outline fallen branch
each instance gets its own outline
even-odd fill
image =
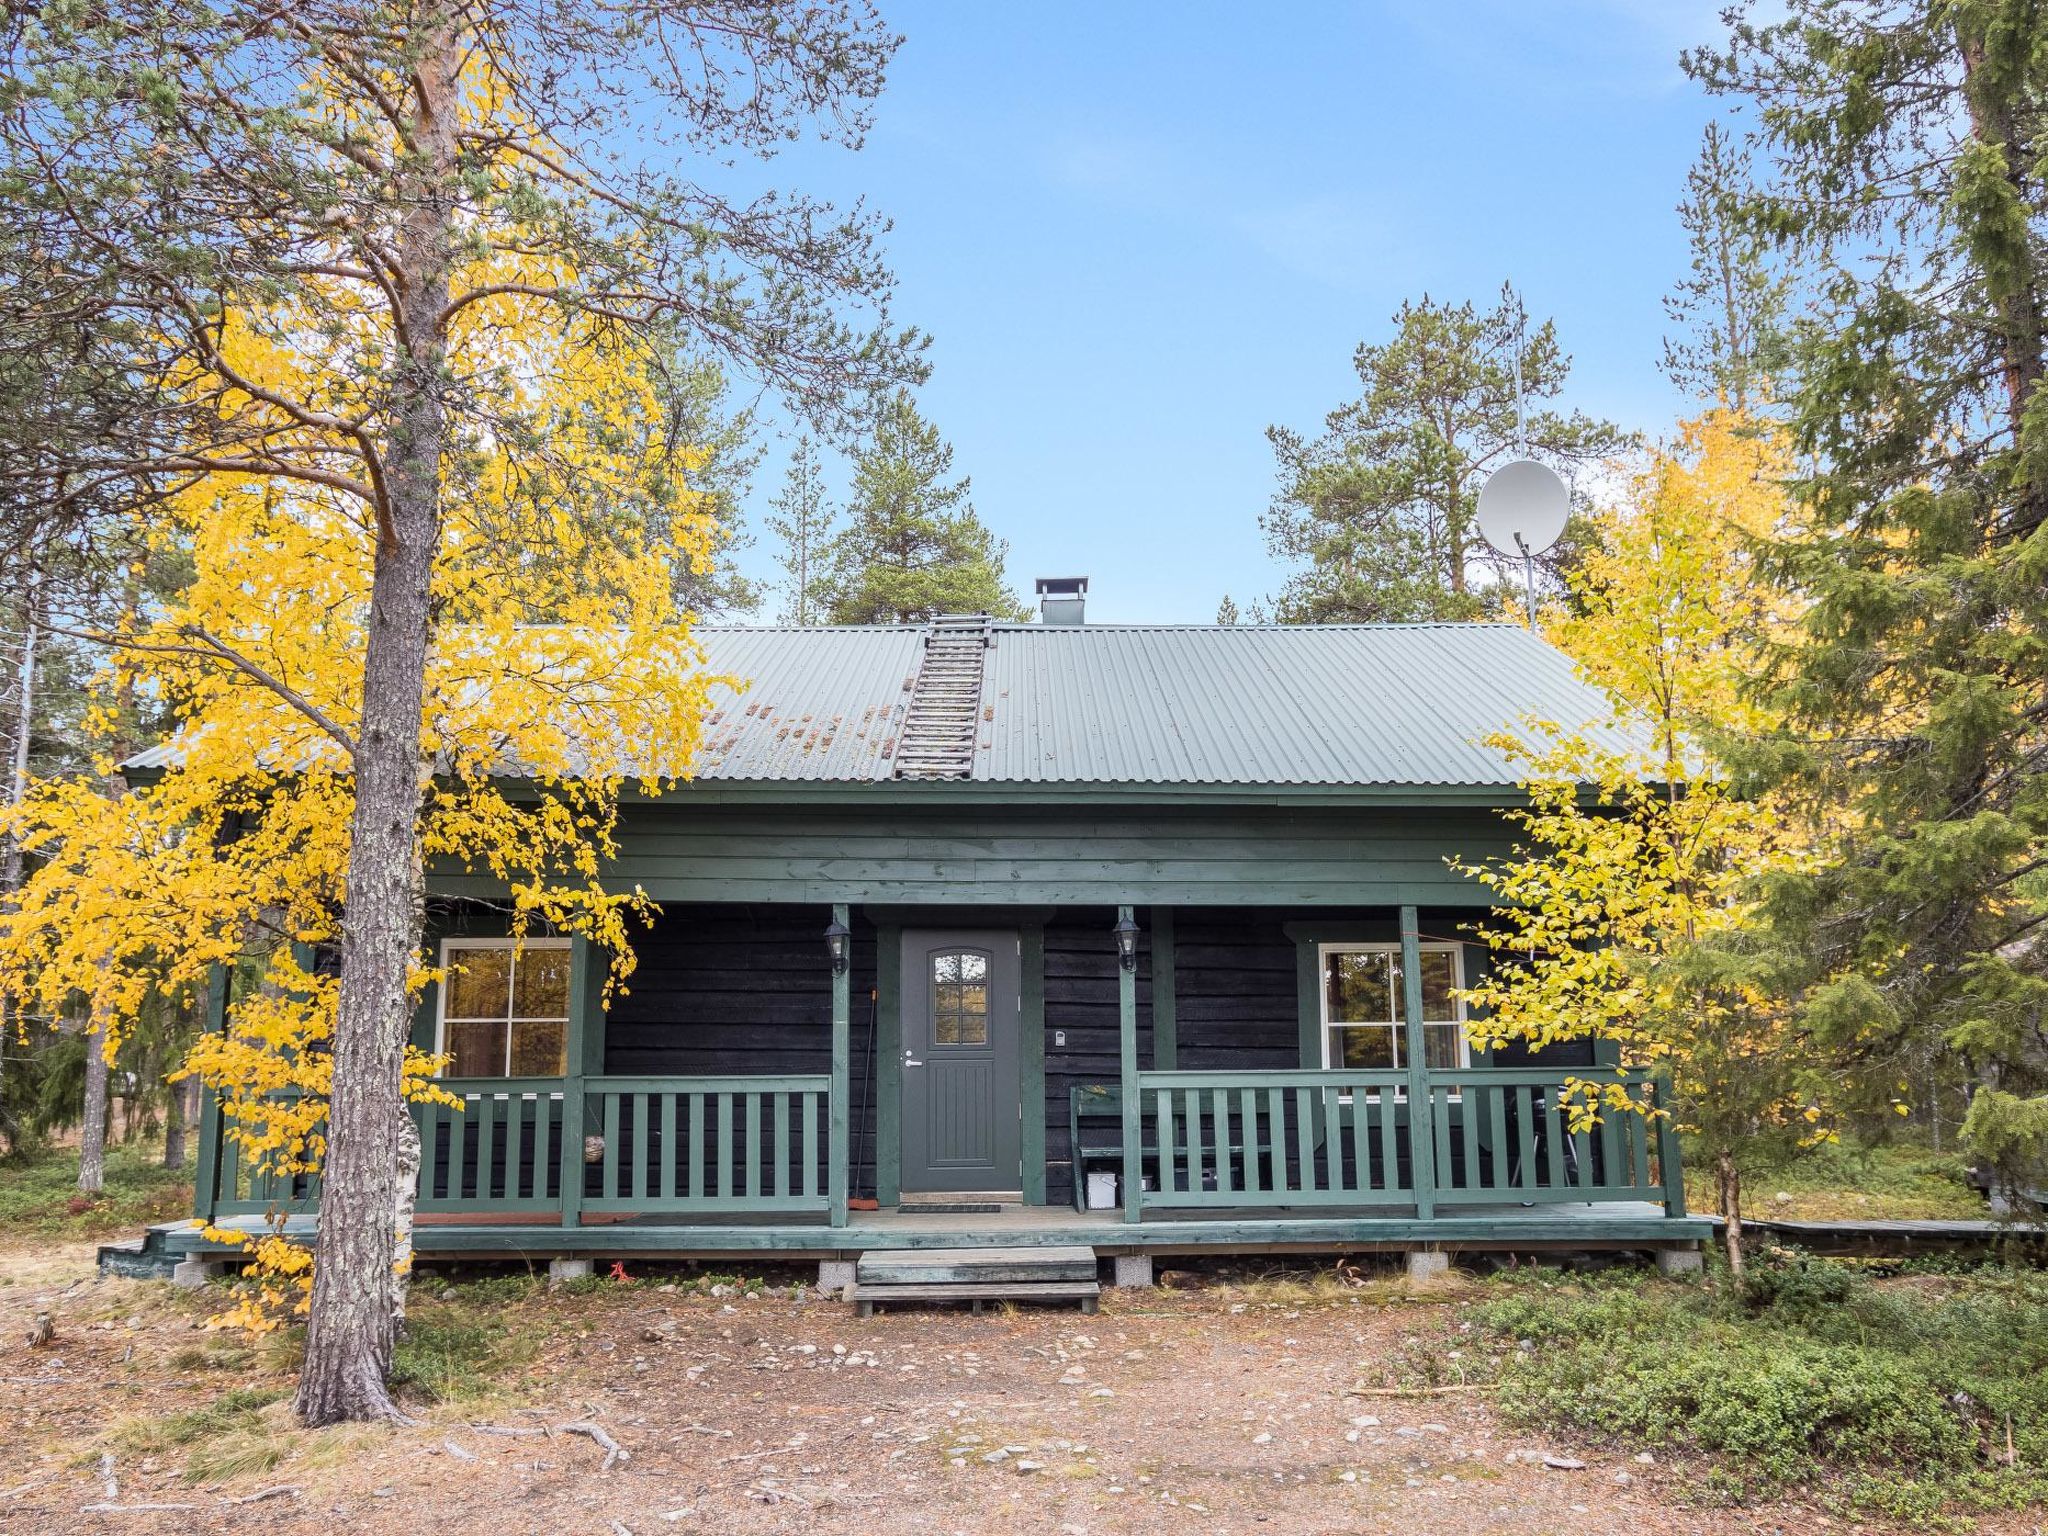
[[[797,1455],[814,1448],[808,1444],[802,1445],[788,1445],[747,1453],[743,1453],[725,1456],[719,1459],[720,1465],[748,1462],[779,1456]]]
[[[720,1438],[731,1438],[735,1432],[730,1429],[723,1429],[696,1423],[680,1426],[679,1432],[699,1434]]]
[[[279,1485],[244,1496],[227,1498],[222,1501],[225,1505],[235,1506],[255,1504],[279,1498],[300,1496],[302,1489],[297,1485]]]
[[[550,1430],[545,1426],[507,1426],[487,1424],[470,1423],[466,1426],[474,1433],[512,1437],[531,1436],[550,1436]]]
[[[1352,1397],[1414,1398],[1468,1392],[1496,1391],[1498,1383],[1461,1383],[1426,1387],[1393,1387],[1373,1388],[1354,1386],[1344,1389],[1342,1396]]]
[[[600,1471],[609,1471],[614,1464],[630,1460],[630,1453],[620,1446],[612,1436],[599,1425],[585,1421],[556,1426],[557,1433],[580,1435],[588,1438],[607,1453]]]
[[[454,1441],[452,1437],[446,1437],[444,1441],[444,1448],[456,1459],[467,1462],[476,1462],[479,1458],[475,1453],[471,1452]]]
[[[189,1503],[152,1503],[124,1504],[103,1502],[81,1506],[80,1513],[180,1512],[195,1511],[202,1506]]]

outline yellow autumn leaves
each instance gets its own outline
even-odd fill
[[[1494,956],[1489,973],[1467,993],[1477,1044],[1612,1041],[1626,1065],[1662,1067],[1673,1080],[1681,1119],[1718,1137],[1794,1123],[1825,1135],[1818,1081],[1790,1058],[1786,1008],[1742,949],[1763,876],[1802,867],[1813,856],[1814,829],[1779,801],[1738,796],[1711,753],[1717,737],[1751,735],[1772,723],[1747,685],[1760,641],[1793,618],[1788,603],[1755,573],[1754,541],[1783,532],[1789,452],[1772,425],[1723,409],[1687,425],[1677,450],[1656,457],[1597,519],[1599,545],[1571,577],[1571,604],[1546,618],[1546,631],[1608,694],[1643,746],[1627,753],[1595,746],[1582,722],[1537,722],[1540,748],[1508,736],[1494,744],[1517,762],[1530,804],[1511,815],[1520,833],[1514,860],[1467,868],[1500,899],[1484,937]],[[1615,1080],[1590,1072],[1573,1097],[1582,1122],[1605,1108],[1641,1108]]]

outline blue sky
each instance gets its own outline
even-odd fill
[[[1711,107],[1678,68],[1680,49],[1716,37],[1719,0],[1454,0],[1372,4],[963,3],[959,0],[880,0],[889,24],[907,35],[866,149],[856,156],[804,147],[768,168],[774,180],[843,202],[860,195],[896,221],[888,246],[900,283],[900,315],[935,337],[924,409],[953,443],[983,519],[1011,543],[1010,575],[1023,592],[1036,574],[1089,574],[1091,620],[1208,622],[1226,591],[1244,602],[1280,584],[1257,527],[1275,480],[1264,428],[1275,421],[1308,428],[1354,391],[1353,346],[1383,335],[1405,297],[1487,298],[1512,279],[1535,316],[1553,316],[1576,365],[1567,403],[1653,433],[1667,428],[1681,404],[1658,370],[1666,293],[1685,265],[1684,238],[1672,208]],[[753,516],[780,482],[773,455],[755,485]],[[741,563],[770,575],[765,542]]]

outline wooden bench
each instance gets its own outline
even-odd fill
[[[1112,1168],[1121,1176],[1123,1168],[1123,1104],[1119,1086],[1108,1084],[1086,1084],[1073,1087],[1070,1096],[1070,1141],[1073,1175],[1073,1201],[1076,1212],[1086,1211],[1086,1180],[1090,1165]],[[1083,1137],[1084,1124],[1105,1122],[1114,1127],[1113,1139],[1088,1142]],[[1155,1141],[1144,1141],[1140,1149],[1141,1168],[1157,1169],[1158,1147]],[[1233,1166],[1239,1165],[1243,1148],[1235,1142],[1219,1148],[1209,1148],[1211,1158],[1219,1152],[1233,1158]],[[1187,1166],[1188,1148],[1176,1148],[1176,1163],[1184,1173]]]

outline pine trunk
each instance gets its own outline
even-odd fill
[[[86,1051],[84,1097],[81,1122],[79,1168],[77,1187],[81,1193],[98,1195],[104,1187],[106,1134],[109,1108],[108,1095],[110,1073],[105,1053],[107,1035],[104,1018],[96,1012],[89,1021],[84,1040]]]
[[[445,12],[424,17],[414,89],[413,174],[397,244],[399,321],[410,354],[392,382],[393,422],[365,653],[361,714],[354,755],[354,790],[326,1153],[305,1358],[295,1407],[309,1428],[342,1421],[403,1420],[386,1387],[397,1320],[396,1218],[401,1198],[402,1061],[411,1015],[406,976],[420,940],[421,897],[417,826],[422,790],[420,743],[431,578],[440,525],[440,482],[445,433],[445,339],[456,157],[457,51],[452,27]]]
[[[1724,1221],[1724,1246],[1731,1274],[1738,1282],[1744,1274],[1743,1236],[1740,1200],[1741,1190],[1740,1173],[1730,1152],[1723,1150],[1716,1156],[1716,1177],[1719,1209]]]

